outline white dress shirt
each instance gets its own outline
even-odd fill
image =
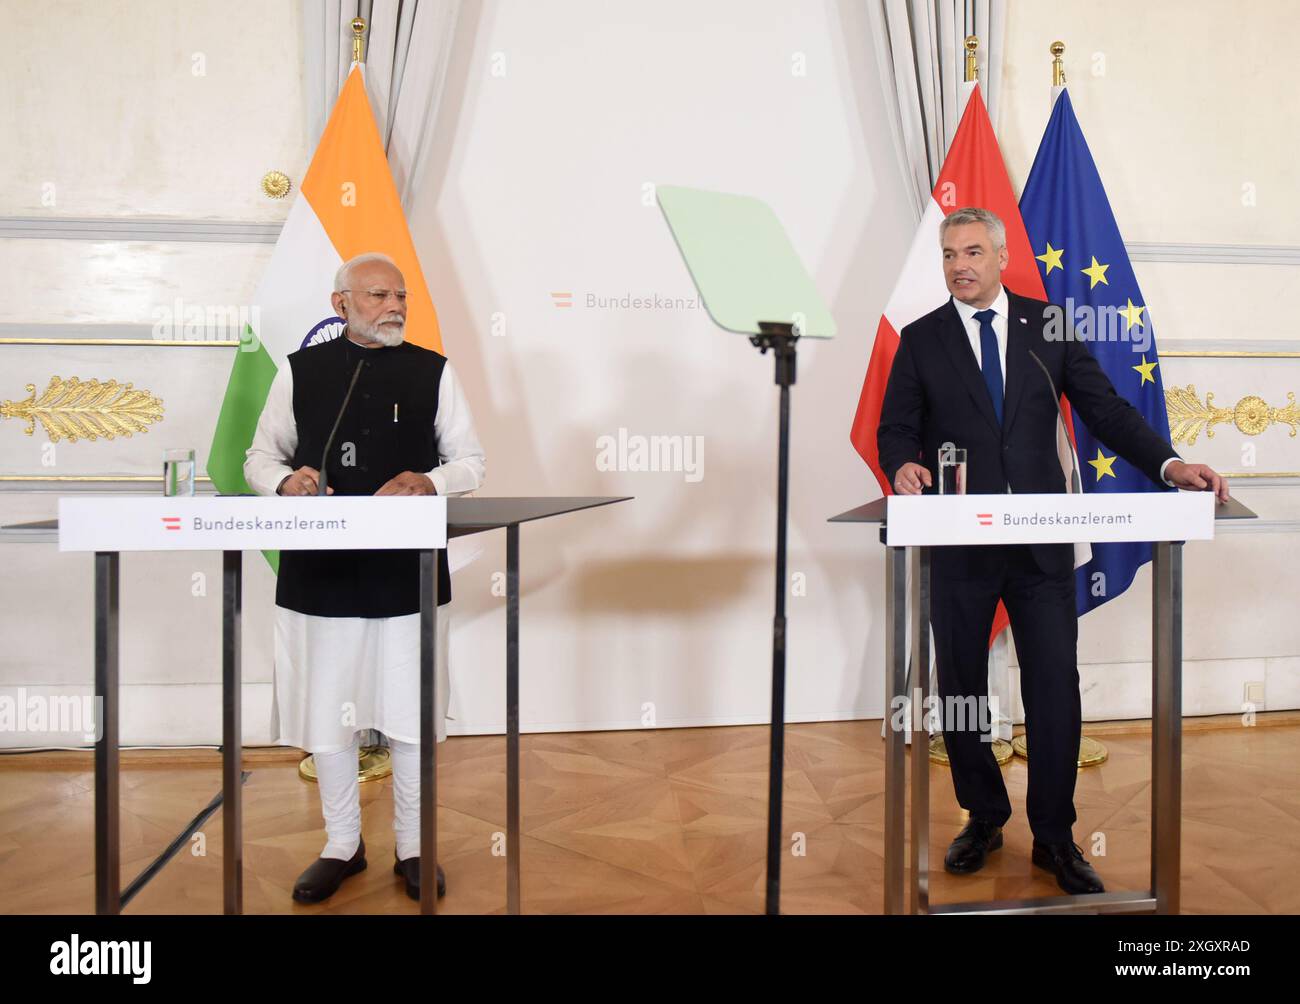
[[[1004,392],[1006,387],[1006,366],[1009,305],[1007,293],[1004,286],[1000,285],[997,296],[987,309],[992,309],[996,314],[991,320],[998,346],[1000,368],[1002,373]],[[983,365],[980,321],[974,316],[978,310],[983,309],[963,302],[954,297],[952,301],[962,321],[978,367],[982,370]],[[1174,487],[1172,483],[1165,477],[1165,470],[1170,463],[1180,458],[1172,456],[1162,463],[1159,473],[1165,484]]]
[[[316,753],[329,753],[350,747],[357,730],[376,729],[392,739],[410,743],[420,742],[420,613],[382,618],[321,617],[275,606],[275,648],[271,725],[272,742]],[[440,380],[435,427],[441,464],[427,473],[440,495],[451,496],[477,490],[484,481],[485,461],[468,405],[451,362],[446,363]],[[280,366],[268,394],[244,467],[245,479],[258,495],[275,495],[283,478],[293,472],[291,461],[297,445],[291,365]],[[435,716],[436,740],[444,742],[451,693],[448,638],[452,630],[452,605],[439,609],[440,627],[435,655],[438,705]],[[457,559],[456,546],[469,537],[449,541],[448,558],[451,573],[474,557],[472,553]],[[350,708],[350,716],[341,716],[339,708]]]
[[[431,471],[424,472],[432,481],[439,496],[457,495],[476,490],[483,484],[486,458],[477,436],[468,404],[452,364],[447,361],[440,380],[435,428],[441,464]],[[278,369],[259,420],[253,441],[246,454],[244,473],[249,486],[259,495],[275,495],[282,480],[295,471],[289,464],[297,446],[297,429],[292,407],[293,397],[292,368],[287,362]]]

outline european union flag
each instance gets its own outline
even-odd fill
[[[1094,162],[1065,90],[1057,99],[1021,198],[1020,211],[1043,276],[1047,299],[1063,308],[1078,337],[1083,338],[1119,393],[1135,406],[1157,433],[1169,439],[1167,411],[1151,319]],[[1142,543],[1092,544],[1092,561],[1076,570],[1076,606],[1080,615],[1121,594],[1130,585],[1138,568],[1151,558],[1151,545]],[[1154,492],[1164,490],[1097,441],[1076,414],[1073,419],[1084,492]]]

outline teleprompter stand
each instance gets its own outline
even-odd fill
[[[779,914],[780,874],[782,844],[784,720],[786,670],[786,608],[790,401],[790,389],[796,380],[796,344],[799,336],[791,323],[759,322],[760,332],[749,339],[763,355],[772,350],[775,366],[775,381],[779,388],[779,412],[775,578],[775,602],[772,637],[771,710],[765,908],[768,915]]]
[[[779,913],[782,832],[783,758],[787,631],[786,608],[790,406],[790,389],[796,379],[796,344],[800,338],[829,339],[835,332],[835,323],[777,217],[767,205],[751,197],[658,185],[655,192],[677,245],[713,322],[724,330],[744,334],[761,353],[773,352],[776,383],[780,389],[778,456],[775,608],[772,629],[770,757],[765,909],[770,916]]]

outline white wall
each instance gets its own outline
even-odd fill
[[[587,296],[692,298],[694,290],[647,186],[669,182],[750,193],[768,200],[784,221],[841,325],[835,343],[803,346],[794,401],[790,569],[806,580],[806,595],[791,597],[789,715],[809,719],[878,715],[879,555],[867,532],[826,525],[825,519],[874,493],[847,437],[879,308],[895,276],[891,247],[911,233],[866,26],[854,4],[667,3],[648,8],[581,1],[564,5],[489,3],[456,43],[450,123],[410,219],[441,316],[447,348],[468,384],[486,446],[490,493],[635,495],[636,501],[523,530],[523,720],[535,728],[636,727],[651,704],[657,725],[763,722],[768,714],[775,508],[776,391],[772,364],[743,339],[717,330],[699,310],[589,308]],[[491,575],[504,567],[503,541],[492,540],[483,559],[458,577],[453,712],[477,726],[503,724],[502,599],[491,595]],[[703,478],[691,484],[683,473],[600,472],[596,466],[597,437],[629,433],[703,438]],[[550,293],[572,292],[574,308],[556,308]]]
[[[47,1],[4,4],[4,23],[12,41],[0,71],[0,127],[8,142],[0,166],[0,271],[6,276],[0,311],[0,401],[22,400],[29,382],[42,392],[51,377],[128,381],[162,398],[163,421],[130,439],[49,443],[39,424],[30,438],[19,419],[0,419],[0,524],[52,517],[61,492],[143,487],[86,482],[86,476],[158,476],[164,446],[194,446],[203,465],[234,350],[203,345],[13,344],[11,339],[150,338],[160,309],[246,304],[270,252],[270,244],[112,235],[108,226],[157,220],[183,231],[200,223],[278,225],[289,205],[264,197],[258,185],[264,172],[279,168],[300,181],[309,157],[303,111],[300,3],[247,0],[177,4],[167,0]],[[219,741],[220,560],[216,555],[129,555],[122,560],[121,735],[126,743],[211,743]],[[92,662],[91,562],[88,555],[59,555],[52,545],[0,543],[0,695],[89,692]],[[248,576],[244,628],[248,738],[265,742],[270,701],[270,578],[259,568]],[[2,224],[20,217],[43,223],[85,220],[90,238],[19,237]],[[0,744],[23,744],[10,732]],[[30,476],[68,480],[13,481]]]
[[[802,577],[790,602],[788,718],[802,720],[879,716],[882,702],[883,584],[880,548],[867,530],[828,525],[825,518],[875,496],[874,482],[847,439],[878,316],[913,228],[865,15],[854,0],[791,2],[467,3],[437,137],[409,219],[452,357],[465,381],[488,455],[487,495],[634,494],[636,501],[523,528],[522,720],[525,730],[759,722],[768,718],[777,395],[770,360],[693,309],[588,308],[587,296],[693,297],[693,288],[646,185],[672,183],[744,192],[766,198],[785,223],[840,324],[837,340],[802,347],[793,410],[790,571]],[[28,33],[67,39],[21,68],[0,64],[0,86],[23,88],[61,132],[83,139],[36,154],[0,186],[0,215],[114,216],[132,211],[175,219],[276,221],[287,207],[256,195],[257,179],[273,166],[300,180],[309,152],[303,148],[298,3],[244,5],[194,0],[185,18],[139,17],[141,4],[46,4]],[[259,244],[80,242],[0,238],[0,260],[19,292],[0,309],[0,335],[83,323],[149,324],[153,307],[174,301],[237,303],[248,297],[269,249]],[[123,567],[123,741],[152,744],[218,740],[218,561],[178,555],[128,558]],[[1293,617],[1295,532],[1188,549],[1187,710],[1199,714],[1237,708],[1243,681],[1268,676],[1270,706],[1299,706],[1300,635]],[[1047,113],[1047,42],[1090,25],[1108,49],[1112,108],[1092,108],[1076,76],[1071,91],[1130,240],[1239,240],[1231,229],[1172,233],[1143,210],[1142,158],[1097,123],[1143,88],[1155,116],[1179,98],[1176,88],[1152,92],[1156,68],[1133,70],[1122,20],[1050,23],[1035,5],[1011,5],[1001,138],[1013,180],[1023,179]],[[225,376],[222,349],[0,346],[0,401],[53,374],[131,378],[168,402],[165,424],[132,442],[59,445],[60,472],[152,473],[162,445],[206,446]],[[90,561],[35,545],[2,543],[0,693],[37,685],[84,686],[90,675]],[[502,534],[493,534],[478,561],[456,576],[452,733],[503,728],[504,601],[492,587],[505,562]],[[1086,717],[1145,714],[1149,602],[1145,574],[1132,591],[1080,625]],[[246,742],[268,739],[271,576],[249,556],[245,608]],[[597,470],[597,437],[628,433],[703,437],[703,477]],[[40,471],[40,447],[11,420],[0,422],[0,474]],[[0,487],[0,522],[52,515],[55,495]],[[1140,272],[1162,340],[1173,335],[1160,319],[1182,309],[1183,288]],[[93,55],[129,38],[155,69],[106,74]],[[86,194],[47,208],[26,193],[52,170]],[[93,121],[159,90],[177,104],[138,103],[141,113],[119,118],[130,141]],[[221,72],[196,99],[189,55],[201,49]],[[32,136],[31,103],[0,113],[8,135]],[[221,156],[205,141],[163,148],[154,134],[202,136],[220,132]],[[93,187],[91,163],[109,153],[119,158],[108,182]],[[1275,146],[1258,177],[1271,178],[1292,160]],[[121,96],[98,104],[88,80]],[[67,61],[95,69],[70,84]],[[208,596],[194,596],[194,573],[207,575]],[[573,293],[571,310],[553,306],[556,291]],[[1187,24],[1212,15],[1187,4]]]

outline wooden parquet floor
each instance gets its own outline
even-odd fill
[[[525,913],[759,913],[763,906],[768,746],[765,726],[526,736],[522,738],[523,801],[522,900]],[[1300,913],[1300,878],[1294,868],[1300,837],[1300,726],[1291,721],[1265,726],[1186,730],[1184,740],[1182,909],[1189,913]],[[787,728],[782,909],[787,913],[881,913],[882,905],[884,751],[878,721],[795,725]],[[417,913],[393,872],[392,793],[390,780],[362,784],[363,822],[369,868],[347,881],[329,903],[304,908],[289,898],[294,879],[318,854],[324,840],[315,785],[298,780],[295,756],[287,751],[246,751],[244,875],[246,913]],[[0,913],[87,913],[93,909],[93,779],[89,754],[21,754],[0,758]],[[502,737],[453,738],[439,748],[439,850],[450,888],[440,910],[454,915],[505,912],[505,757]],[[1109,746],[1109,762],[1079,773],[1075,837],[1112,890],[1143,888],[1149,868],[1149,733],[1086,729]],[[121,782],[122,870],[125,884],[148,864],[220,789],[219,756],[209,751],[124,754]],[[1028,765],[1018,758],[1003,768],[1014,808],[1003,847],[976,876],[930,875],[934,902],[1054,895],[1055,881],[1029,863],[1031,836],[1023,813]],[[219,913],[221,909],[221,812],[205,823],[206,854],[183,849],[128,907],[127,913]],[[936,864],[963,821],[945,767],[931,767],[931,858]]]

